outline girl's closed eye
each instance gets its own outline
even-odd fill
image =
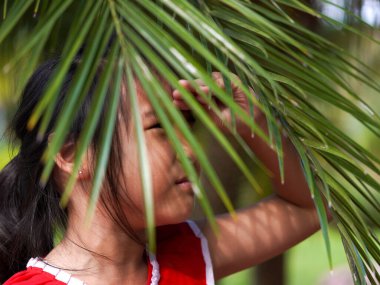
[[[189,112],[187,113],[185,113],[184,116],[187,122],[190,126],[193,126],[195,122],[196,121],[194,116]],[[153,124],[147,129],[163,129],[163,127],[160,122],[157,122]]]
[[[160,125],[162,124],[158,122],[154,124],[149,127],[148,129],[163,129],[162,125]]]

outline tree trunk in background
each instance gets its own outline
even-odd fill
[[[304,12],[299,11],[294,9],[292,10],[287,10],[288,14],[295,20],[300,23],[306,28],[313,31],[317,31],[320,26],[321,22],[319,18],[315,17],[312,16]],[[322,5],[321,1],[317,0],[306,0],[308,1],[304,1],[304,2],[307,6],[312,7],[316,10],[319,11],[322,9]]]
[[[258,281],[254,284],[263,285],[285,285],[285,273],[284,266],[285,264],[284,259],[284,255],[282,254],[278,256],[271,259],[264,263],[257,266],[256,271],[256,281]]]

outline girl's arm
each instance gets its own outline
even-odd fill
[[[237,130],[257,156],[273,174],[273,180],[275,191],[273,195],[250,207],[237,212],[237,221],[227,214],[216,217],[220,230],[217,234],[213,232],[208,223],[204,221],[197,222],[208,241],[214,270],[215,278],[218,279],[267,260],[283,252],[304,239],[319,229],[319,222],[309,190],[303,174],[298,156],[289,140],[283,138],[285,183],[281,183],[276,152],[272,149],[259,137],[252,138],[250,129],[239,121]],[[248,102],[243,92],[233,85],[234,100],[248,112]],[[173,92],[174,103],[180,108],[187,109],[186,105],[184,104],[178,91]],[[202,104],[202,100],[188,81],[181,81],[182,85],[194,94]],[[259,116],[255,119],[265,131],[266,129],[265,117],[259,112],[255,112]],[[213,73],[214,79],[223,88],[223,80],[220,73]],[[215,114],[210,112],[210,116],[220,128],[224,127]],[[229,110],[220,106],[222,114],[226,115],[225,120],[229,120]],[[199,82],[203,91],[208,92],[208,87]]]
[[[265,261],[283,252],[304,239],[319,229],[319,223],[315,208],[296,153],[288,139],[283,140],[284,153],[285,183],[281,185],[277,156],[275,152],[262,140],[257,135],[253,140],[249,134],[242,136],[258,157],[273,174],[274,194],[251,207],[238,211],[238,218],[236,222],[228,213],[216,218],[221,232],[215,234],[206,222],[202,221],[199,225],[208,240],[214,268],[215,279],[217,279]]]

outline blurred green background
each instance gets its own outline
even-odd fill
[[[323,239],[320,232],[291,249],[273,263],[267,267],[260,268],[260,266],[233,275],[220,281],[219,284],[265,284],[258,281],[258,276],[267,270],[273,275],[283,273],[283,277],[277,275],[278,285],[285,284],[293,285],[352,284],[345,255],[339,235],[333,224],[330,228],[330,235],[332,247],[334,268],[332,275],[329,267]],[[379,45],[364,39],[347,35],[340,26],[344,23],[353,24],[356,28],[370,32],[373,37],[380,40],[380,2],[376,0],[347,1],[341,0],[336,0],[331,2],[343,6],[353,12],[351,16],[333,5],[327,4],[323,1],[305,1],[337,21],[336,26],[328,25],[319,19],[313,18],[290,11],[291,16],[304,23],[307,28],[318,32],[334,42],[349,50],[374,70],[379,70],[380,64],[380,49]],[[37,63],[29,62],[27,57],[23,59],[24,63],[10,70],[7,64],[10,58],[17,54],[17,50],[23,43],[23,34],[28,33],[28,27],[35,25],[35,20],[31,17],[25,20],[25,25],[19,27],[17,35],[0,48],[0,170],[17,151],[17,142],[10,144],[4,132],[15,109],[22,84],[32,71]],[[200,130],[202,138],[210,147],[210,157],[214,162],[218,172],[231,174],[223,178],[227,189],[239,189],[230,194],[235,202],[237,208],[255,202],[258,198],[246,185],[241,176],[232,169],[233,163],[216,148],[214,142]],[[380,156],[380,148],[378,148],[378,141],[355,120],[342,113],[324,106],[319,106],[321,111],[338,125],[354,139],[374,153]],[[352,88],[369,103],[376,112],[380,112],[380,101],[377,94],[364,88],[355,82],[351,82]],[[41,61],[45,59],[59,54],[59,40],[65,36],[58,35],[48,43],[47,48]],[[210,191],[211,200],[213,200],[216,211],[224,211],[217,198],[212,198],[212,191]],[[268,178],[258,171],[256,172],[268,186],[268,194],[270,190]],[[362,17],[364,24],[355,19],[354,15]],[[202,215],[197,208],[193,217],[198,217]],[[335,279],[341,281],[330,281]]]

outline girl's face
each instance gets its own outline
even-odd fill
[[[181,222],[188,218],[193,208],[194,202],[194,195],[191,184],[188,180],[175,152],[157,118],[150,103],[139,85],[138,87],[138,101],[146,143],[146,147],[150,165],[153,189],[155,220],[156,225],[171,224]],[[134,122],[131,118],[127,129],[124,124],[120,131],[122,146],[120,153],[122,159],[123,167],[121,173],[125,186],[126,196],[137,208],[127,207],[126,214],[131,225],[137,230],[141,229],[145,227],[144,208],[143,193],[139,167],[138,148]],[[186,153],[194,165],[199,172],[199,166],[191,149],[184,139],[179,135]],[[170,87],[167,87],[168,92],[171,92]]]

